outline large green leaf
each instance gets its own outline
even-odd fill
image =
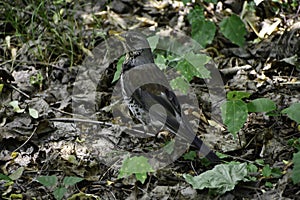
[[[204,9],[202,8],[203,7],[195,6],[193,10],[191,10],[187,17],[190,24],[193,24],[196,20],[196,22],[200,20],[205,20],[204,13],[203,14]]]
[[[18,169],[13,172],[13,173],[9,175],[9,177],[11,180],[15,180],[19,179],[22,175],[24,171],[24,167],[19,167]]]
[[[208,45],[206,44],[211,44],[215,36],[216,30],[216,26],[213,22],[205,20],[197,20],[199,21],[194,21],[192,24],[192,30],[191,34],[193,39],[197,41],[202,47],[206,47]]]
[[[57,177],[53,175],[51,176],[41,176],[36,179],[42,184],[47,187],[54,186],[57,184]]]
[[[248,114],[247,104],[241,100],[232,100],[226,102],[221,106],[222,118],[224,123],[227,127],[229,132],[236,136],[236,134],[243,126],[246,121]]]
[[[138,181],[139,180],[143,184],[147,177],[147,172],[154,172],[154,171],[151,166],[148,162],[148,159],[142,156],[136,156],[134,157],[125,159],[120,170],[120,172],[118,176],[118,178],[121,178],[129,176],[133,174],[135,174]]]
[[[293,158],[294,166],[292,173],[292,179],[294,184],[296,184],[300,182],[300,152],[296,152],[298,153],[293,154]]]
[[[267,98],[259,98],[252,101],[247,104],[248,110],[248,112],[268,112],[272,111],[276,109],[276,104],[271,100]]]
[[[237,45],[242,47],[245,43],[245,39],[244,37],[246,34],[246,30],[245,25],[241,19],[236,15],[234,14],[229,17],[224,19],[220,22],[220,30],[225,37],[229,39],[232,43],[237,44]]]
[[[213,189],[216,193],[223,194],[228,191],[229,191],[233,190],[235,186],[238,182],[243,180],[247,180],[246,177],[248,173],[247,169],[247,165],[244,163],[241,164],[237,163],[231,163],[227,164],[221,164],[216,166],[211,170],[205,172],[199,175],[194,177],[188,174],[184,174],[184,177],[186,181],[192,185],[194,189],[202,189],[206,188]]]
[[[178,90],[184,94],[187,94],[189,87],[189,85],[183,77],[178,77],[176,78],[172,80],[171,80],[170,84],[171,86],[174,90]]]
[[[295,103],[293,104],[289,107],[283,110],[282,111],[283,114],[287,114],[289,118],[295,121],[299,124],[300,122],[300,103]]]
[[[79,182],[83,180],[83,178],[71,176],[68,176],[64,178],[63,183],[65,186],[70,186],[74,185]]]
[[[64,197],[64,195],[67,191],[67,189],[63,187],[58,187],[60,188],[56,188],[53,192],[53,196],[54,194],[55,199],[60,200]]]
[[[180,61],[176,66],[176,68],[184,77],[188,82],[192,80],[194,78],[192,77],[206,78],[210,78],[210,71],[205,68],[205,63],[206,65],[209,61],[210,59],[211,58],[203,54],[199,54],[189,53],[185,55],[184,56],[185,60]]]
[[[202,7],[197,6],[189,13],[188,18],[188,20],[191,25],[191,30],[192,28],[191,34],[193,39],[197,41],[202,47],[206,47],[206,45],[211,43],[213,40],[215,35],[216,29],[216,27],[214,23],[205,19],[203,12],[204,11]]]
[[[159,41],[159,36],[157,35],[153,35],[155,36],[148,37],[147,39],[149,43],[150,47],[152,50],[152,51],[156,48]]]

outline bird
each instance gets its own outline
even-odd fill
[[[195,135],[191,125],[182,111],[177,97],[171,88],[164,73],[157,66],[154,61],[154,57],[149,44],[144,34],[136,31],[128,31],[118,36],[124,44],[126,53],[124,63],[123,61],[120,79],[123,99],[134,118],[136,119],[146,127],[151,121],[155,121],[155,125],[163,127],[175,135],[179,134],[181,138],[183,138],[192,143],[192,145],[196,147],[199,155],[206,157],[211,163],[219,163],[220,159],[204,142]]]

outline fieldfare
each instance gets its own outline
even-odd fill
[[[187,141],[190,141],[198,149],[198,153],[204,156],[212,162],[216,163],[220,161],[219,157],[195,135],[191,125],[182,111],[178,100],[171,88],[164,73],[155,65],[153,56],[148,42],[145,36],[141,33],[132,31],[129,31],[124,34],[121,34],[126,51],[126,57],[122,67],[121,77],[120,77],[122,93],[125,102],[133,116],[146,127],[150,123],[155,121],[155,125],[159,125],[174,134],[178,134]]]

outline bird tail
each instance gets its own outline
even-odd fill
[[[204,142],[195,135],[192,143],[194,145],[199,149],[198,152],[198,156],[203,156],[207,158],[210,162],[215,163],[220,163],[220,158],[205,144],[204,143]]]
[[[186,119],[183,121],[184,127],[184,135],[188,137],[189,140],[193,142],[192,143],[198,150],[198,156],[203,156],[207,158],[210,162],[215,163],[220,163],[220,158],[200,139],[195,135],[193,130],[189,124]]]

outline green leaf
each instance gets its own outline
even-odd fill
[[[258,170],[257,166],[251,163],[247,165],[247,169],[249,173],[256,173]]]
[[[248,114],[247,105],[246,103],[241,100],[231,100],[233,101],[228,101],[224,103],[221,107],[222,117],[222,119],[224,123],[227,127],[229,132],[233,134],[236,138],[236,133],[242,128],[247,119]]]
[[[8,197],[11,197],[8,199],[23,199],[23,195],[21,194],[12,194]]]
[[[280,168],[278,168],[274,167],[273,169],[272,167],[272,171],[271,176],[275,178],[277,178],[281,177],[283,173]]]
[[[147,172],[154,172],[154,171],[151,166],[148,162],[148,159],[142,156],[136,156],[134,157],[125,159],[120,170],[120,172],[118,176],[118,178],[121,178],[129,176],[133,174],[135,174],[138,181],[139,180],[143,184],[147,177]]]
[[[191,1],[189,0],[182,0],[183,4],[185,5]]]
[[[189,88],[189,84],[187,83],[183,77],[178,77],[170,81],[171,88],[172,87],[174,90],[178,90],[184,94],[187,94]]]
[[[219,25],[220,26],[220,30],[225,37],[229,39],[232,43],[236,44],[241,47],[244,46],[245,42],[245,38],[244,37],[246,34],[246,29],[244,24],[242,20],[236,15],[234,14],[229,17],[224,19],[223,19]]]
[[[4,85],[4,84],[0,84],[0,93],[1,95]]]
[[[256,163],[259,165],[263,166],[264,164],[264,160],[262,159],[256,159],[255,162]]]
[[[188,62],[186,60],[182,60],[177,63],[176,68],[181,74],[188,82],[192,80],[193,78],[197,73],[197,71],[194,66],[193,66]]]
[[[196,160],[194,159],[198,156],[197,155],[195,151],[191,151],[189,152],[185,154],[184,154],[183,158],[185,159],[183,160]]]
[[[294,184],[296,184],[300,182],[300,152],[296,152],[298,153],[294,153],[293,156],[293,160],[294,166],[292,172],[292,179]]]
[[[189,53],[184,55],[185,60],[179,61],[176,66],[176,68],[184,77],[188,82],[192,80],[194,76],[201,78],[210,78],[210,71],[205,68],[204,66],[209,62],[210,59],[211,58],[203,54],[199,54]]]
[[[192,185],[194,189],[202,189],[206,188],[213,189],[216,193],[220,194],[224,194],[225,192],[233,190],[235,186],[238,182],[242,180],[246,180],[247,172],[247,165],[244,163],[241,164],[237,163],[230,163],[228,164],[221,164],[216,166],[211,170],[205,172],[199,175],[194,177],[188,174],[183,175],[186,181]]]
[[[157,35],[153,35],[155,36],[148,37],[147,39],[149,43],[150,47],[152,50],[153,52],[154,48],[155,50],[159,41],[159,36]]]
[[[191,34],[192,38],[198,42],[202,47],[206,47],[208,45],[206,44],[211,44],[215,36],[216,30],[216,26],[213,22],[202,19],[200,20],[194,20],[192,23],[192,29]]]
[[[227,99],[230,100],[242,100],[244,98],[248,98],[252,95],[250,93],[241,91],[231,91],[227,93]]]
[[[265,181],[265,186],[271,188],[273,187],[273,184],[272,183],[267,181],[266,183]]]
[[[16,101],[12,101],[8,104],[13,107],[14,112],[21,113],[22,113],[26,110],[25,109],[21,109],[18,104],[20,102]]]
[[[163,56],[164,55],[158,54],[155,59],[155,64],[162,70],[167,68],[167,64],[166,66],[167,59]]]
[[[118,80],[119,80],[122,70],[122,65],[125,59],[125,56],[123,56],[118,60],[117,65],[117,69],[114,75],[114,77],[112,81],[112,83],[113,83]]]
[[[193,10],[191,10],[187,17],[190,24],[193,24],[195,20],[196,22],[198,21],[205,20],[204,14],[203,13],[204,9],[202,7],[196,6],[195,7]]]
[[[212,42],[214,38],[216,30],[216,27],[214,23],[210,21],[205,20],[205,18],[203,12],[204,10],[198,6],[196,6],[188,15],[188,20],[191,25],[192,29],[191,34],[193,39],[197,41],[202,47],[204,47]]]
[[[291,119],[295,121],[299,124],[300,122],[300,103],[295,103],[293,104],[289,107],[281,111],[281,113],[286,114],[287,114],[287,116]]]
[[[58,188],[53,191],[53,196],[54,194],[55,199],[60,200],[64,197],[64,195],[67,191],[67,189],[63,187],[59,187],[61,188]]]
[[[18,169],[13,172],[13,173],[9,175],[9,177],[11,180],[15,180],[19,179],[22,175],[24,171],[24,167],[19,167]]]
[[[210,57],[205,55],[206,54],[200,54],[188,53],[184,55],[184,57],[188,62],[192,64],[193,68],[194,66],[198,73],[197,75],[197,73],[194,75],[200,78],[210,78],[210,71],[205,68],[205,64],[207,64],[211,59]]]
[[[79,182],[85,179],[83,179],[83,178],[71,176],[68,176],[64,178],[63,183],[65,186],[70,186],[74,185]]]
[[[135,175],[136,179],[142,183],[143,184],[147,178],[147,174],[145,173],[135,173]]]
[[[293,147],[297,149],[299,152],[300,150],[300,138],[292,138],[288,140],[288,145]]]
[[[262,170],[262,175],[265,177],[270,177],[271,175],[272,170],[271,169],[269,165],[270,164],[268,164],[264,166]]]
[[[42,85],[43,79],[43,77],[41,73],[40,72],[38,73],[37,74],[30,77],[30,84],[33,85],[40,85],[38,86]]]
[[[11,181],[13,180],[8,176],[1,173],[0,174],[0,180]]]
[[[51,176],[41,176],[36,179],[42,184],[47,187],[55,186],[57,183],[57,177],[53,175]]]
[[[175,141],[173,140],[170,141],[163,147],[164,151],[168,153],[169,154],[171,154],[174,150]]]
[[[37,119],[39,116],[39,114],[37,110],[32,108],[29,108],[29,112],[30,116],[34,118],[35,119]]]
[[[252,101],[247,104],[248,110],[248,112],[268,112],[272,111],[276,109],[276,104],[271,100],[267,98],[260,98]]]

